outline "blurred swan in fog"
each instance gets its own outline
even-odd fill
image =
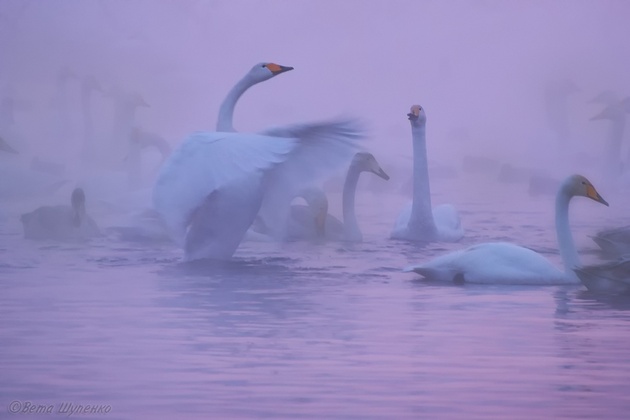
[[[626,294],[630,293],[630,257],[616,261],[576,268],[575,272],[581,281],[589,291],[596,293],[611,294]]]
[[[87,76],[82,78],[81,87],[81,108],[83,128],[82,151],[82,157],[84,161],[90,161],[94,159],[96,151],[95,142],[98,140],[95,138],[92,111],[92,97],[94,92],[104,92],[99,82],[92,76]]]
[[[29,213],[22,214],[21,219],[24,231],[24,237],[27,239],[47,239],[54,240],[85,239],[99,235],[99,229],[93,219],[86,214],[85,205],[85,196],[84,191],[80,188],[75,188],[72,193],[70,206],[65,205],[53,206],[43,206]]]
[[[311,187],[301,190],[297,195],[307,202],[307,206],[295,204],[291,206],[287,236],[288,240],[328,239],[355,242],[361,242],[363,237],[358,224],[355,212],[355,203],[356,189],[360,174],[364,172],[372,172],[382,179],[389,180],[389,176],[385,173],[371,153],[363,152],[357,152],[353,158],[347,173],[343,189],[342,202],[343,222],[328,213],[328,200],[325,193],[321,188]]]
[[[108,156],[112,164],[116,166],[124,161],[125,156],[131,156],[131,159],[126,160],[125,168],[130,172],[130,178],[134,177],[137,166],[134,158],[138,155],[137,151],[138,147],[130,141],[134,127],[136,126],[136,111],[141,107],[149,108],[150,106],[138,92],[130,92],[123,90],[120,86],[116,86],[105,93],[114,101],[114,112],[111,138],[108,144]]]
[[[154,187],[153,196],[154,206],[169,228],[174,239],[184,247],[186,260],[209,258],[214,259],[226,259],[232,256],[256,217],[265,199],[277,211],[279,219],[286,223],[290,201],[298,190],[316,181],[318,177],[344,163],[356,150],[363,133],[355,120],[337,120],[317,123],[291,125],[269,131],[265,134],[214,132],[202,132],[191,135],[172,153],[163,166]]]
[[[55,88],[50,105],[52,110],[51,119],[52,128],[50,133],[52,141],[57,145],[61,155],[54,157],[58,158],[67,154],[67,150],[64,149],[71,146],[76,134],[72,119],[71,111],[70,82],[78,80],[77,76],[72,70],[67,67],[62,67],[57,74]]]
[[[418,105],[413,105],[409,114],[407,114],[411,124],[413,144],[413,201],[404,208],[397,220],[391,238],[425,242],[438,241],[457,241],[461,239],[464,233],[462,229],[458,212],[451,204],[443,204],[432,209],[426,147],[426,115],[424,109]]]
[[[617,258],[625,256],[630,256],[630,226],[625,226],[617,228],[605,230],[597,233],[593,238],[593,239],[601,249],[606,256],[610,258]]]
[[[580,91],[576,84],[570,79],[553,80],[546,84],[544,91],[544,106],[546,119],[548,127],[556,135],[556,144],[560,153],[571,142],[571,133],[569,121],[569,97]]]
[[[18,152],[9,146],[5,140],[1,137],[0,138],[0,151],[6,152],[9,153],[17,154]]]
[[[140,153],[150,149],[155,149],[160,155],[161,160],[158,165],[158,167],[166,160],[171,153],[172,149],[168,141],[163,137],[155,133],[147,131],[137,126],[133,128],[130,141],[136,144],[138,153]],[[136,156],[135,158],[138,165],[142,165],[140,156]]]
[[[220,107],[216,129],[217,131],[232,132],[236,131],[233,126],[233,115],[236,104],[241,95],[249,88],[260,82],[270,79],[275,76],[288,71],[293,70],[293,67],[284,66],[273,63],[258,63],[252,67],[248,73],[240,80],[236,84],[229,92]]]
[[[580,175],[572,175],[564,181],[557,193],[555,206],[556,218],[556,234],[565,270],[564,272],[557,268],[543,256],[530,249],[504,242],[478,244],[465,249],[441,256],[427,263],[408,267],[404,271],[413,271],[430,280],[463,283],[527,284],[536,285],[578,283],[579,279],[573,271],[580,263],[571,232],[568,217],[569,201],[575,196],[584,196],[608,206],[606,202],[587,179]]]
[[[591,118],[591,121],[598,120],[610,120],[610,125],[608,135],[608,144],[606,145],[605,162],[604,162],[607,175],[610,180],[614,180],[621,175],[623,167],[621,155],[622,149],[623,137],[626,121],[626,116],[630,111],[630,98],[610,103],[615,97],[609,96],[604,100],[607,105],[603,111]],[[596,99],[603,95],[600,94]]]

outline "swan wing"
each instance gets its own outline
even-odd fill
[[[251,193],[253,186],[259,186],[266,171],[285,160],[296,145],[295,139],[271,137],[262,135],[237,133],[195,133],[185,140],[167,159],[161,169],[153,189],[153,205],[163,219],[175,240],[182,244],[188,226],[197,209],[204,204],[206,209],[212,203],[218,203],[223,195],[236,200]],[[197,216],[196,223],[201,225],[201,218]],[[205,230],[210,228],[203,224]],[[208,196],[213,198],[208,202]]]
[[[352,157],[360,148],[360,142],[364,137],[364,131],[361,123],[354,119],[338,119],[313,123],[290,125],[268,129],[262,134],[284,138],[295,138],[299,140],[299,145],[292,150],[289,158],[274,169],[269,178],[260,215],[276,238],[284,238],[291,201],[300,190],[314,183],[320,178],[347,164]]]

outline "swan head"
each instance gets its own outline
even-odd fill
[[[1,137],[0,138],[0,151],[3,151],[9,153],[18,154],[18,152],[9,146],[7,142]]]
[[[604,200],[590,181],[585,177],[581,175],[571,175],[564,183],[561,190],[566,192],[570,197],[575,196],[581,196],[586,197],[605,205],[609,206],[608,202]]]
[[[412,105],[410,109],[410,112],[407,114],[408,118],[412,123],[413,124],[417,124],[421,125],[426,123],[426,114],[423,108],[419,105]]]
[[[82,83],[82,87],[84,91],[89,91],[91,90],[100,92],[104,92],[103,88],[99,82],[94,76],[90,75],[85,77],[84,76]]]
[[[375,158],[371,153],[365,152],[357,152],[354,157],[351,165],[361,171],[371,172],[375,174],[381,178],[385,180],[389,180],[389,175],[381,168],[379,164]]]
[[[596,104],[613,105],[619,101],[618,97],[616,93],[610,90],[605,90],[600,93],[590,100],[589,103]]]
[[[279,65],[279,64],[268,62],[262,62],[253,66],[247,75],[247,77],[255,83],[261,82],[269,79],[277,75],[290,71],[294,69],[293,67]]]
[[[142,95],[136,92],[130,94],[128,99],[130,103],[136,107],[143,107],[150,108],[150,106],[144,99]]]

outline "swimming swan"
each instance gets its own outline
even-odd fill
[[[216,129],[217,131],[230,132],[236,131],[233,126],[233,115],[236,104],[241,95],[249,88],[256,84],[288,71],[293,70],[293,67],[284,66],[273,63],[258,63],[252,67],[248,73],[230,90],[220,107]]]
[[[54,240],[85,239],[99,235],[99,230],[94,220],[86,214],[85,205],[85,196],[84,191],[80,188],[75,188],[72,193],[71,198],[71,206],[64,205],[54,206],[42,206],[29,213],[22,214],[21,221],[23,225],[24,235],[25,239],[49,239]]]
[[[424,242],[441,241],[453,242],[460,240],[464,233],[462,229],[458,212],[452,205],[447,204],[438,206],[432,209],[426,147],[426,115],[424,109],[418,105],[413,105],[409,114],[407,115],[411,123],[413,146],[413,201],[407,205],[399,215],[390,238]]]
[[[606,145],[605,162],[605,169],[610,180],[612,180],[621,175],[623,167],[621,159],[622,144],[623,140],[626,121],[626,116],[630,111],[630,97],[621,101],[607,105],[604,110],[590,119],[591,121],[602,120],[610,120],[608,136],[608,144]]]
[[[184,246],[186,261],[208,258],[215,259],[226,259],[232,256],[256,217],[271,188],[281,187],[283,193],[292,198],[296,191],[313,182],[321,175],[345,162],[356,149],[363,134],[355,120],[338,120],[318,123],[297,124],[280,128],[281,133],[292,133],[291,137],[247,133],[203,132],[191,135],[172,153],[163,166],[154,187],[153,198],[154,207],[162,217],[176,242]],[[284,206],[277,206],[277,213],[284,213]],[[284,199],[281,193],[272,199]],[[281,215],[281,220],[286,220],[285,215]]]
[[[307,201],[308,206],[298,205],[291,206],[291,212],[289,232],[290,239],[319,239],[323,238],[353,242],[361,242],[363,237],[359,227],[355,212],[355,196],[359,177],[362,172],[371,172],[385,180],[390,180],[388,176],[371,153],[363,152],[357,152],[354,157],[349,167],[344,184],[342,199],[343,222],[328,213],[328,201],[324,192],[318,188],[309,188],[298,194]]]
[[[408,267],[404,271],[418,273],[430,280],[477,283],[542,285],[580,283],[573,269],[581,265],[573,240],[568,221],[568,209],[571,198],[575,196],[584,196],[608,206],[607,202],[602,198],[591,183],[584,176],[574,175],[567,178],[562,184],[556,196],[556,233],[560,251],[565,268],[564,272],[557,268],[541,255],[530,249],[508,243],[485,243],[472,246],[468,248],[441,256],[427,263]]]

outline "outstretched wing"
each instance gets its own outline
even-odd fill
[[[230,196],[251,194],[252,185],[260,184],[265,172],[286,159],[297,143],[295,139],[272,137],[261,135],[237,133],[196,133],[187,138],[167,159],[161,169],[153,190],[153,204],[164,220],[175,240],[182,243],[191,217],[195,211],[213,192],[223,188],[230,190]]]
[[[360,150],[360,142],[365,136],[365,132],[361,123],[355,119],[337,119],[333,120],[304,124],[297,124],[273,128],[263,131],[262,134],[272,136],[297,139],[298,143],[291,153],[288,159],[278,166],[271,172],[267,181],[264,200],[260,212],[261,217],[277,238],[284,238],[290,203],[301,189],[311,185],[324,176],[347,164],[355,153]]]

